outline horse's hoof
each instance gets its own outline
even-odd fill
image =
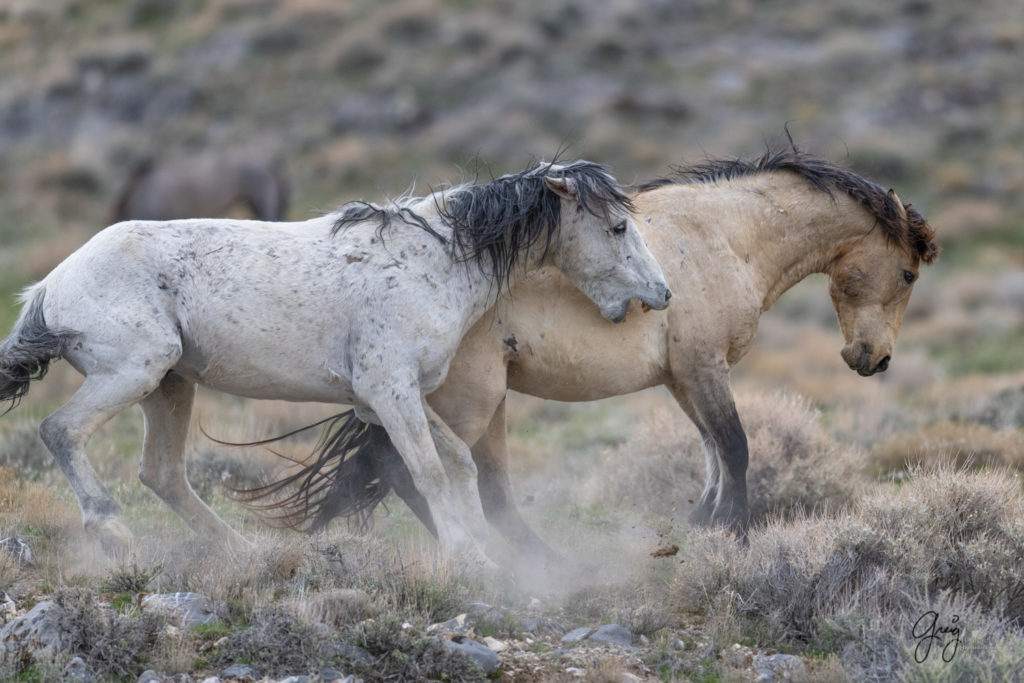
[[[252,551],[256,548],[256,544],[240,534],[236,533],[227,540],[227,546],[230,552],[235,553],[248,553]]]
[[[200,544],[208,551],[232,554],[246,554],[252,552],[256,547],[255,543],[228,526],[227,528],[207,533],[198,534]]]
[[[107,518],[100,521],[86,524],[85,529],[90,536],[98,540],[105,555],[109,557],[128,557],[134,548],[134,537],[126,525],[118,519],[112,518]]]
[[[698,508],[690,514],[689,519],[691,526],[698,527],[710,527],[713,523],[713,518],[712,511],[702,508]]]

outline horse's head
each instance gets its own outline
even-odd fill
[[[831,295],[846,343],[840,355],[851,369],[864,377],[887,370],[893,349],[921,262],[930,263],[937,257],[938,248],[931,240],[933,234],[919,213],[900,203],[892,189],[888,194],[899,220],[906,224],[907,236],[906,240],[895,240],[883,230],[872,230],[858,240],[837,259],[829,270]]]
[[[546,187],[560,197],[562,203],[560,233],[553,247],[551,256],[556,266],[587,296],[598,305],[602,316],[615,322],[621,322],[625,317],[630,300],[637,299],[653,309],[665,309],[672,294],[659,265],[643,240],[631,215],[631,204],[615,183],[613,196],[601,195],[593,186],[586,188],[580,186],[592,179],[566,175],[545,175]]]

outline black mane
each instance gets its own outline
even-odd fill
[[[636,191],[641,193],[672,184],[714,183],[762,173],[781,172],[792,172],[803,178],[815,188],[834,198],[833,189],[843,192],[870,211],[890,242],[915,254],[926,263],[932,263],[938,255],[938,247],[933,241],[934,233],[920,213],[909,204],[900,206],[894,196],[875,183],[841,166],[805,153],[798,149],[790,138],[790,148],[778,150],[768,148],[760,158],[749,160],[740,158],[726,159],[710,159],[694,165],[673,167],[674,175],[669,178],[655,179],[637,186]]]
[[[350,225],[370,220],[375,220],[379,221],[378,236],[382,234],[391,224],[393,219],[397,219],[406,224],[419,227],[437,239],[443,244],[448,244],[447,238],[435,231],[424,218],[413,211],[409,205],[419,199],[402,198],[384,206],[358,200],[347,203],[341,207],[335,212],[337,217],[331,231],[332,237]]]
[[[348,225],[372,219],[379,221],[379,235],[395,220],[423,229],[448,246],[453,258],[460,261],[476,260],[500,288],[504,288],[521,255],[540,240],[544,241],[546,255],[554,232],[558,228],[561,209],[560,197],[547,186],[545,177],[571,180],[578,197],[579,209],[606,218],[615,207],[632,212],[633,206],[628,195],[602,165],[580,160],[568,164],[542,163],[519,173],[502,176],[487,183],[466,183],[435,194],[434,201],[441,220],[452,232],[451,240],[434,230],[428,221],[411,208],[421,199],[405,198],[384,206],[363,202],[352,202],[340,208],[331,234],[336,234]]]
[[[500,288],[505,286],[522,253],[540,240],[544,240],[546,254],[554,232],[558,227],[561,207],[560,197],[547,186],[545,177],[572,180],[578,197],[579,210],[585,210],[596,216],[608,217],[613,208],[633,211],[631,199],[602,165],[581,160],[564,165],[542,163],[522,172],[503,176],[484,184],[468,184],[455,187],[444,193],[443,203],[438,206],[441,217],[453,231],[455,257],[461,260],[479,260],[482,268],[489,261],[491,275]]]

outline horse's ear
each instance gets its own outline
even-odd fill
[[[570,178],[558,178],[550,176],[545,176],[544,180],[549,189],[564,199],[572,201],[579,201],[579,196],[575,181]]]
[[[902,219],[906,220],[907,216],[906,209],[893,188],[888,189],[888,196],[894,203]]]

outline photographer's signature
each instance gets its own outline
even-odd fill
[[[939,614],[935,611],[927,611],[914,624],[912,631],[912,637],[918,641],[914,651],[914,658],[917,663],[923,663],[930,655],[933,645],[941,648],[941,657],[944,662],[950,663],[955,656],[961,641],[961,629],[959,623],[960,619],[959,615],[952,615],[948,626],[939,625]]]

